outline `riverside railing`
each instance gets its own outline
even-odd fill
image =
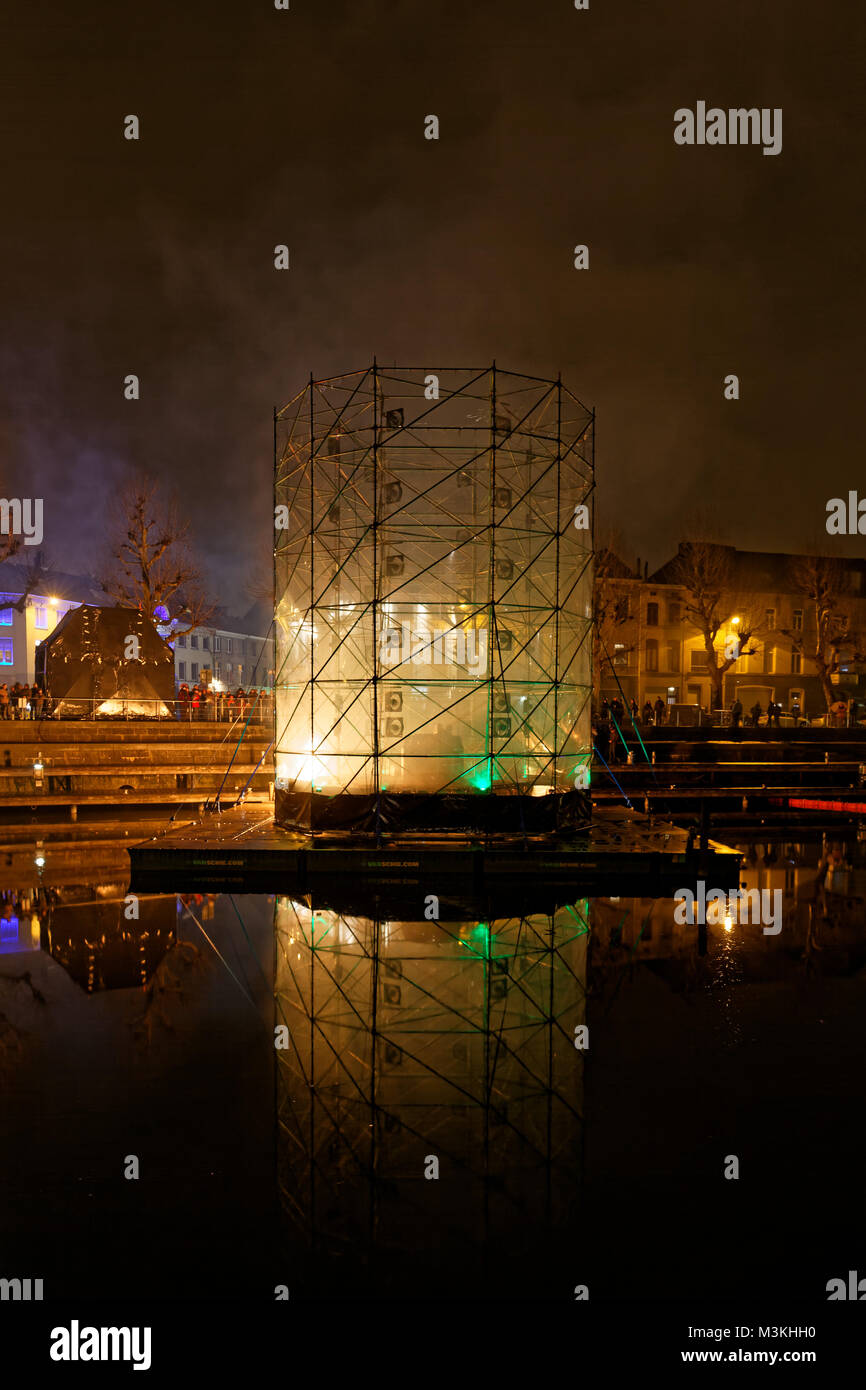
[[[252,724],[268,724],[273,716],[273,695],[264,695],[256,699],[256,692],[242,700],[208,700],[197,705],[190,701],[174,700],[170,701],[115,698],[109,700],[80,698],[56,700],[49,698],[40,702],[10,698],[9,704],[0,705],[0,723],[59,721],[133,721],[231,724],[248,718],[252,709]]]

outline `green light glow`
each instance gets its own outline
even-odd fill
[[[479,791],[489,791],[492,785],[492,760],[483,764],[479,764],[466,775],[466,779],[472,787]]]
[[[481,922],[472,927],[468,934],[471,939],[462,941],[459,943],[478,957],[487,957],[490,946],[490,929],[489,924]]]

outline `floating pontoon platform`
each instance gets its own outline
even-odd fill
[[[693,835],[678,826],[622,808],[597,811],[591,830],[577,838],[556,840],[519,836],[475,837],[384,837],[379,844],[349,836],[306,836],[275,825],[272,816],[250,807],[208,816],[130,848],[133,891],[303,892],[342,880],[370,887],[416,886],[435,891],[437,886],[554,887],[580,895],[609,894],[628,896],[672,892],[699,878],[724,891],[739,885],[740,856],[737,851],[708,839],[701,848]]]

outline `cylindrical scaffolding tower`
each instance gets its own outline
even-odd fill
[[[310,384],[275,416],[276,819],[298,828],[362,833],[500,831],[535,833],[580,828],[589,822],[593,464],[594,416],[561,383],[487,369],[382,369],[375,365],[363,371]]]

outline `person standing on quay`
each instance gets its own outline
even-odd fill
[[[606,762],[610,760],[611,731],[611,727],[608,719],[603,719],[599,721],[595,734],[595,746],[600,757]]]
[[[656,700],[654,705],[655,715],[655,721],[657,726],[662,726],[665,721],[665,706],[660,696]]]

